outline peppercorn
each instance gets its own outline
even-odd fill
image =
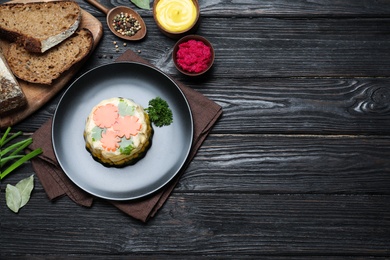
[[[136,34],[141,28],[139,21],[130,14],[121,12],[121,13],[116,15],[113,19],[112,24],[115,30],[116,31],[121,34],[125,36],[132,36]]]

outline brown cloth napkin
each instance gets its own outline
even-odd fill
[[[191,108],[194,124],[194,132],[192,148],[186,162],[180,171],[171,182],[150,196],[140,199],[132,201],[109,201],[115,206],[127,214],[146,223],[160,209],[169,196],[179,180],[181,176],[195,155],[215,123],[222,114],[222,108],[217,104],[198,92],[177,81],[176,82],[186,97]],[[51,130],[52,120],[50,119],[39,129],[32,135],[34,143],[28,148],[32,150],[41,147],[44,153],[32,160],[32,166],[50,200],[66,195],[76,203],[82,206],[91,207],[93,203],[94,197],[82,190],[70,181],[59,165],[54,154],[51,139]],[[150,65],[150,64],[131,50],[127,50],[124,54],[119,57],[116,61],[131,61],[138,62]]]

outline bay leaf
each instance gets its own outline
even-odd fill
[[[34,175],[31,175],[30,177],[23,179],[16,184],[15,186],[8,184],[7,183],[6,190],[6,203],[7,205],[13,212],[18,213],[19,209],[26,205],[30,198],[31,193],[34,187]]]
[[[150,5],[149,0],[131,0],[132,4],[133,3],[138,7],[142,9],[146,9],[148,10],[150,9]]]
[[[21,203],[20,208],[26,205],[30,198],[31,193],[34,187],[34,175],[31,175],[31,176],[20,181],[16,184],[16,189],[17,187],[19,191],[21,196]]]
[[[9,209],[16,213],[19,211],[22,199],[21,196],[19,189],[12,185],[8,184],[7,183],[6,190],[6,203]]]

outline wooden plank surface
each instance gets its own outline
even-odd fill
[[[25,257],[33,259],[199,259],[203,258],[236,259],[390,259],[390,249],[390,65],[390,2],[385,0],[375,1],[352,0],[332,1],[225,1],[216,1],[199,1],[202,14],[202,22],[197,34],[205,36],[213,43],[217,55],[215,65],[209,77],[197,79],[187,78],[176,71],[171,60],[172,49],[175,42],[161,34],[155,25],[150,11],[136,9],[143,17],[148,27],[148,34],[144,40],[123,46],[123,42],[111,34],[105,26],[101,42],[91,57],[74,77],[94,67],[112,62],[127,49],[131,49],[154,65],[220,104],[225,112],[191,163],[168,201],[152,220],[146,224],[130,218],[103,200],[96,200],[92,208],[79,207],[66,197],[50,203],[38,179],[30,201],[17,216],[6,208],[4,196],[6,184],[13,184],[34,172],[29,162],[0,183],[0,259],[21,259]],[[63,90],[32,116],[15,126],[14,130],[24,130],[27,137],[53,115]],[[104,22],[104,15],[93,7],[79,1],[83,8]],[[128,0],[104,1],[105,6],[124,5],[136,8]],[[119,45],[120,52],[115,52],[114,41]]]
[[[10,212],[5,211],[8,221],[2,224],[2,234],[6,237],[15,237],[14,233],[18,231],[19,243],[7,243],[7,247],[2,248],[2,254],[10,253],[27,254],[32,253],[46,255],[48,248],[57,254],[119,255],[132,254],[163,254],[175,253],[183,256],[188,255],[208,256],[216,255],[256,256],[266,255],[316,255],[335,256],[339,255],[386,256],[388,252],[387,232],[390,227],[388,222],[389,212],[384,210],[390,206],[387,196],[364,196],[344,195],[330,196],[321,194],[293,195],[269,195],[247,194],[243,195],[220,193],[175,193],[156,218],[146,225],[131,220],[106,203],[97,201],[92,209],[76,207],[66,199],[60,200],[53,205],[45,199],[45,194],[36,192],[28,207],[18,216],[8,216]],[[38,243],[30,243],[33,239]]]

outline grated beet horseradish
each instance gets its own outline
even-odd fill
[[[194,40],[190,40],[180,44],[176,55],[177,63],[182,70],[193,73],[199,73],[207,69],[212,57],[211,51],[210,47],[206,45],[201,41]]]

